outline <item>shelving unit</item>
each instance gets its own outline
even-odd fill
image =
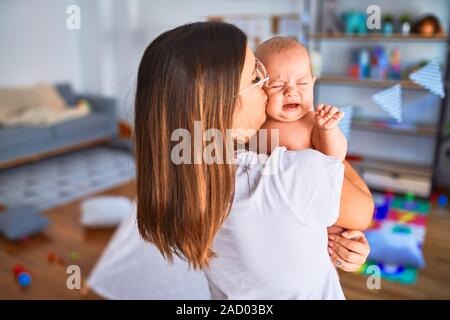
[[[438,130],[434,127],[423,125],[407,125],[398,125],[381,121],[377,121],[361,119],[353,119],[352,124],[352,130],[360,130],[373,131],[388,134],[394,134],[411,136],[434,137],[436,136]]]
[[[403,41],[408,42],[416,41],[433,42],[446,42],[448,37],[446,34],[431,36],[425,36],[418,34],[408,34],[410,35],[396,34],[387,35],[379,34],[369,34],[361,35],[357,34],[353,35],[349,35],[344,33],[309,33],[308,36],[311,39],[333,40],[356,41],[373,41],[377,42],[384,41],[382,42],[392,41],[399,42]]]
[[[430,178],[432,174],[432,170],[429,166],[424,166],[411,163],[400,162],[392,161],[364,156],[359,159],[355,159],[356,157],[350,158],[349,161],[357,167],[362,167],[360,168],[379,170],[389,172],[394,172],[398,175],[404,175],[402,174],[413,175],[418,175],[418,176]]]
[[[347,76],[331,75],[323,75],[317,79],[320,83],[327,84],[348,85],[365,87],[382,88],[387,88],[399,83],[401,84],[403,89],[418,90],[425,91],[425,89],[420,86],[409,80],[382,80],[364,79],[352,78]]]
[[[300,25],[299,14],[292,13],[294,14],[230,14],[209,16],[205,18],[209,21],[221,21],[234,24],[246,33],[248,38],[248,44],[253,50],[263,41],[278,34],[282,34],[288,36],[296,37],[297,33],[301,26]]]
[[[384,190],[388,189],[400,193],[411,191],[419,196],[428,197],[435,187],[437,176],[437,168],[439,164],[439,150],[446,137],[443,129],[446,117],[446,106],[448,102],[448,95],[450,79],[450,40],[448,34],[437,35],[432,37],[415,34],[404,35],[400,34],[385,35],[381,33],[372,33],[361,35],[348,35],[344,33],[331,33],[313,32],[322,30],[321,25],[322,1],[317,1],[315,11],[317,24],[313,30],[307,30],[307,46],[321,52],[322,42],[326,41],[330,43],[338,42],[385,43],[394,42],[399,48],[404,44],[417,42],[421,46],[447,45],[446,70],[444,78],[444,88],[447,95],[440,105],[438,122],[434,125],[415,123],[397,125],[393,122],[366,119],[359,116],[352,121],[352,130],[354,134],[363,131],[377,135],[378,147],[383,138],[387,141],[393,136],[405,136],[401,139],[429,139],[434,146],[433,162],[428,166],[408,161],[392,161],[380,150],[378,157],[352,154],[349,160],[362,175],[368,185],[374,190]],[[409,80],[377,80],[352,78],[346,75],[324,73],[317,80],[316,84],[321,87],[326,86],[341,86],[350,87],[356,90],[369,88],[382,90],[400,84],[405,91],[414,91],[416,95],[429,94],[427,90]],[[353,105],[353,101],[349,98],[348,105]],[[367,0],[367,5],[371,4]]]

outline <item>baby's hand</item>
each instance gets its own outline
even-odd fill
[[[315,115],[315,121],[318,128],[324,130],[335,129],[344,116],[344,112],[340,111],[334,106],[321,104],[317,108]]]

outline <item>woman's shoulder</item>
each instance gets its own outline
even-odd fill
[[[324,154],[314,149],[306,149],[295,151],[287,150],[287,147],[276,147],[271,153],[270,155],[263,154],[259,154],[255,152],[246,150],[239,153],[236,158],[238,166],[247,169],[252,169],[271,174],[294,170],[313,170],[322,169],[330,166],[334,166],[338,167],[343,166],[342,162],[336,158]]]
[[[295,167],[308,166],[306,167],[316,166],[321,167],[325,165],[338,165],[343,163],[340,160],[334,157],[326,155],[316,150],[312,149],[305,149],[296,151],[292,150],[288,150],[284,147],[278,147],[273,150],[270,157],[272,161],[276,161],[279,165],[281,169],[287,169],[291,167]]]

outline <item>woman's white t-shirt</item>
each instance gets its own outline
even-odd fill
[[[338,160],[311,149],[299,151],[287,151],[285,147],[278,147],[268,156],[245,151],[236,154],[238,164],[234,199],[230,212],[216,236],[213,245],[213,250],[216,254],[205,273],[208,281],[212,299],[345,299],[339,281],[337,272],[330,259],[327,250],[327,227],[333,225],[338,217],[344,170],[343,164]]]

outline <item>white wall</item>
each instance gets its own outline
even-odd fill
[[[51,0],[34,1],[26,0],[1,0],[0,5],[0,86],[9,86],[30,85],[40,81],[58,82],[63,81],[71,81],[77,89],[82,87],[81,66],[79,39],[79,34],[66,29],[66,9],[69,4],[77,3],[75,1],[63,0],[59,1]]]
[[[300,0],[201,0],[180,1],[174,0],[155,0],[151,1],[139,0],[120,1],[116,0],[103,0],[97,1],[95,6],[92,6],[92,0],[79,0],[82,12],[87,11],[84,18],[89,20],[82,29],[82,44],[83,78],[88,90],[98,91],[118,97],[119,107],[121,117],[129,120],[133,119],[133,102],[135,82],[139,62],[146,46],[161,33],[182,24],[203,20],[212,15],[237,14],[274,14],[293,13]]]

